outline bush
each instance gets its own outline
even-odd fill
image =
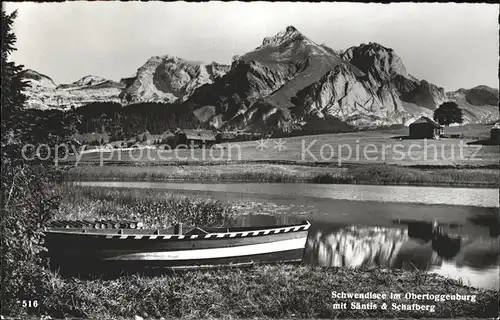
[[[52,173],[40,166],[32,166],[9,172],[2,170],[2,179],[12,181],[2,189],[2,202],[3,202],[1,219],[2,249],[2,261],[1,265],[2,275],[2,314],[19,314],[25,312],[18,300],[35,300],[39,295],[39,289],[43,281],[47,278],[48,274],[44,268],[46,264],[42,254],[45,249],[43,245],[43,234],[41,229],[51,217],[59,205],[59,197],[53,192],[50,181],[54,179]]]

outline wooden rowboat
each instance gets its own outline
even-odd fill
[[[45,233],[45,240],[51,263],[61,269],[80,269],[84,266],[99,266],[108,269],[112,267],[123,269],[130,267],[166,267],[170,269],[185,269],[218,266],[235,266],[268,263],[300,263],[303,256],[310,224],[307,220],[300,224],[256,227],[213,228],[195,228],[184,234],[177,229],[175,233],[170,229],[157,230],[145,229],[98,229],[62,227],[49,227]]]

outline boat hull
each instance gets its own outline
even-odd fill
[[[189,269],[201,267],[220,266],[237,266],[268,263],[300,263],[303,256],[310,224],[308,222],[300,225],[291,225],[248,230],[240,228],[215,231],[205,234],[177,235],[156,233],[146,230],[122,230],[122,234],[116,231],[99,232],[86,230],[49,230],[46,234],[46,241],[52,265],[57,268],[70,270],[95,268],[114,269],[154,268]]]

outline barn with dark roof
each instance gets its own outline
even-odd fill
[[[439,139],[443,132],[443,127],[428,117],[423,116],[409,125],[409,138],[422,139],[426,138],[429,139]]]
[[[497,143],[500,143],[500,122],[497,122],[490,130],[490,140]]]
[[[190,147],[198,146],[199,147],[204,146],[209,147],[216,144],[216,136],[214,132],[210,130],[203,130],[187,129],[176,132],[177,139],[177,145],[182,145]]]

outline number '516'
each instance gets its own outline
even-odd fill
[[[34,308],[38,307],[38,301],[36,300],[23,300],[21,301],[22,307],[27,308],[36,307]]]

